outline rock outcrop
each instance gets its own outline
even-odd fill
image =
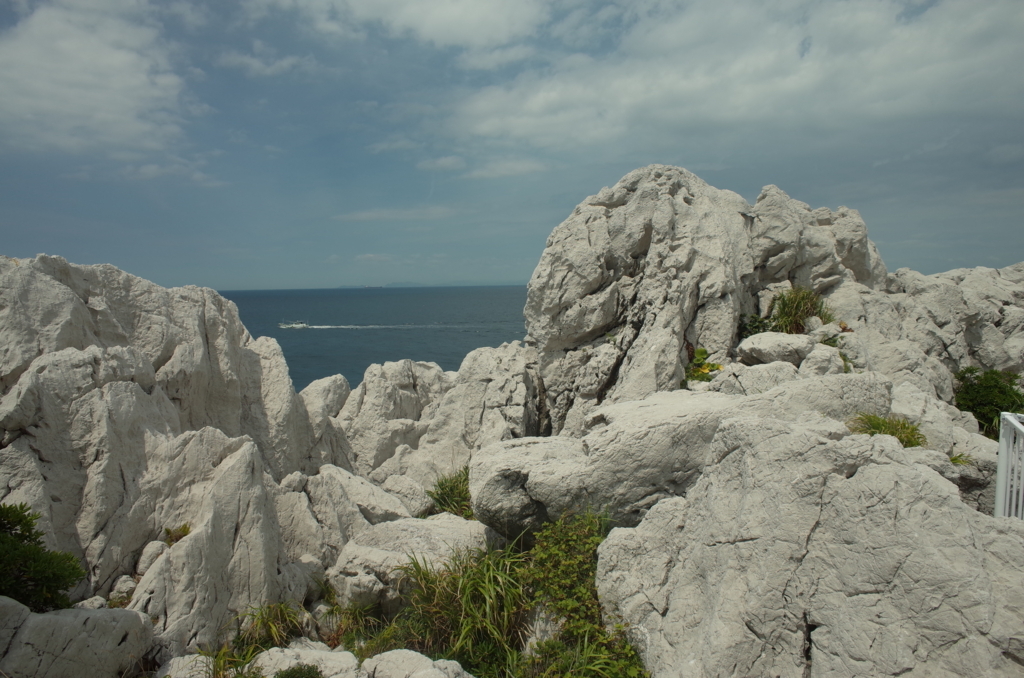
[[[846,208],[815,210],[769,185],[751,206],[735,193],[714,188],[682,168],[654,165],[634,171],[577,206],[572,215],[554,230],[530,282],[526,312],[528,339],[537,346],[553,431],[578,433],[587,414],[601,403],[635,400],[654,392],[677,389],[684,376],[689,348],[706,347],[713,362],[728,363],[735,355],[741,316],[765,312],[773,294],[796,284],[823,294],[840,319],[854,330],[844,350],[859,368],[879,371],[899,382],[906,380],[947,402],[952,398],[951,371],[967,366],[1020,370],[1024,365],[1024,263],[1001,270],[971,268],[928,277],[905,269],[889,275],[857,211]]]

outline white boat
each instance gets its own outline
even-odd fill
[[[303,321],[295,321],[291,322],[283,322],[279,323],[279,328],[284,329],[309,329],[310,325]]]

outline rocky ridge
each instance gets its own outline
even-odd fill
[[[74,598],[129,596],[128,610],[82,609],[34,616],[7,598],[0,633],[0,670],[12,675],[76,675],[61,634],[86,634],[98,648],[116,634],[135,639],[94,654],[93,675],[120,675],[146,656],[162,663],[212,645],[246,607],[271,602],[316,602],[314,580],[327,578],[345,603],[397,605],[392,569],[412,551],[437,562],[455,545],[486,546],[583,507],[605,509],[618,526],[601,547],[598,586],[606,611],[622,618],[652,675],[962,675],[971,667],[991,675],[1024,676],[1023,526],[991,515],[994,443],[979,434],[976,420],[952,406],[953,372],[964,366],[1024,370],[1024,263],[998,270],[977,267],[928,276],[904,269],[889,274],[855,209],[812,209],[769,185],[752,205],[678,167],[640,168],[584,202],[552,234],[528,288],[525,341],[471,352],[457,373],[407,360],[370,367],[354,391],[339,374],[294,393],[280,348],[272,338],[251,338],[230,301],[199,287],[164,289],[109,266],[76,266],[54,256],[0,262],[0,502],[31,504],[50,548],[73,552],[89,572]],[[845,325],[819,325],[806,336],[760,334],[739,342],[742,316],[765,312],[774,294],[795,284],[819,291]],[[417,521],[432,505],[424,490],[438,477],[469,464],[476,522],[447,515]],[[853,435],[844,424],[860,412],[906,416],[926,433],[928,447],[903,449],[893,437]],[[699,346],[725,367],[711,383],[683,386],[689,352]],[[350,655],[322,665],[341,675],[388,675],[390,659],[360,664]],[[299,646],[265,659],[274,670],[326,649]],[[455,678],[461,668],[426,664],[417,669]],[[188,534],[167,546],[164,531],[188,524]],[[953,453],[972,456],[968,467],[950,464]]]

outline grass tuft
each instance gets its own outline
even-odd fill
[[[241,617],[242,629],[236,641],[236,646],[268,649],[272,647],[285,647],[291,639],[302,635],[302,627],[299,610],[289,603],[273,603],[260,606],[252,606]]]
[[[190,526],[188,523],[184,523],[177,528],[165,528],[165,542],[168,546],[172,546],[190,533]]]
[[[471,498],[469,490],[469,467],[465,465],[462,469],[450,475],[443,476],[436,481],[433,489],[427,491],[427,495],[434,501],[436,512],[448,512],[469,519],[473,519],[471,504]]]
[[[835,315],[827,304],[821,299],[820,295],[810,289],[798,286],[794,286],[789,290],[782,291],[773,298],[769,311],[769,315],[775,331],[793,334],[803,334],[806,330],[805,323],[810,317],[817,316],[825,324],[835,323]]]
[[[886,417],[860,412],[848,426],[849,430],[854,433],[873,435],[881,434],[895,436],[904,447],[917,447],[927,444],[926,438],[919,430],[918,426],[911,423],[903,417],[893,416]]]
[[[950,462],[955,465],[965,466],[970,464],[973,462],[973,458],[970,454],[964,453],[958,453],[950,456],[949,459]]]

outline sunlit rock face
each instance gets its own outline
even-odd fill
[[[950,371],[966,365],[1018,369],[1024,366],[1024,263],[1002,270],[971,268],[928,277],[905,269],[889,275],[856,209],[813,209],[772,186],[765,187],[753,206],[734,192],[714,188],[683,168],[653,165],[630,172],[614,186],[584,200],[552,233],[529,285],[525,314],[529,340],[537,346],[553,433],[578,431],[587,414],[601,402],[634,400],[655,392],[679,388],[691,350],[704,346],[713,362],[724,363],[735,357],[741,315],[765,312],[774,293],[797,284],[818,291],[857,335],[850,352],[860,368],[876,369],[894,377],[901,375],[925,391],[948,401],[953,396]]]

